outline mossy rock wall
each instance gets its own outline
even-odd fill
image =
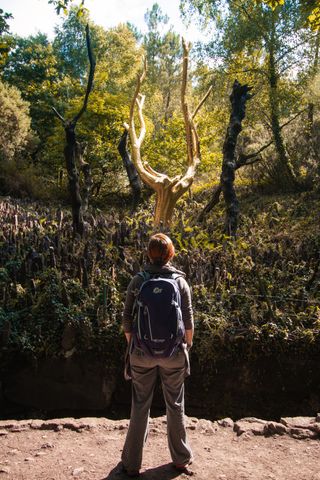
[[[273,358],[269,356],[262,356],[253,360],[242,360],[232,363],[221,360],[208,373],[194,358],[192,362],[192,374],[186,381],[186,412],[190,415],[215,419],[226,417],[239,418],[249,416],[272,419],[276,419],[281,416],[312,415],[320,411],[320,387],[319,354],[308,358],[299,357]],[[36,365],[15,363],[2,378],[2,417],[7,419],[12,411],[17,415],[34,416],[38,414],[50,417],[68,414],[75,416],[82,415],[130,416],[131,382],[125,382],[122,373],[122,359],[119,359],[119,370],[111,372],[107,365],[89,355],[81,357],[77,356],[67,359],[48,359],[41,361]],[[155,391],[152,414],[163,412],[164,405],[159,381]]]

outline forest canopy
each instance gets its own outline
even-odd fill
[[[141,91],[146,99],[143,112],[146,129],[146,137],[140,153],[153,170],[173,178],[183,174],[188,150],[181,103],[182,48],[180,36],[175,32],[166,13],[156,3],[145,13],[146,33],[142,34],[133,24],[121,24],[107,30],[93,23],[84,1],[77,6],[71,1],[51,1],[58,14],[65,14],[63,23],[56,28],[53,40],[49,40],[44,32],[24,39],[11,34],[8,24],[9,13],[1,12],[1,34],[3,49],[0,69],[3,88],[18,88],[22,100],[28,103],[31,128],[28,134],[28,142],[23,141],[11,155],[10,177],[3,177],[2,192],[68,200],[66,167],[64,155],[65,135],[58,118],[54,116],[52,106],[65,118],[72,118],[83,104],[89,69],[89,62],[84,28],[89,24],[92,50],[96,64],[93,83],[84,114],[76,126],[77,142],[81,149],[82,161],[90,165],[90,205],[103,206],[111,199],[121,204],[130,193],[130,183],[118,151],[118,144],[123,133],[123,123],[127,122],[137,76],[142,69],[142,58],[146,57],[147,73]],[[220,185],[224,193],[220,179],[223,160],[223,149],[230,111],[229,97],[235,80],[252,88],[253,96],[246,109],[246,117],[234,153],[234,171],[241,169],[235,176],[236,183],[270,185],[274,189],[291,191],[312,188],[319,175],[318,139],[317,135],[319,94],[318,90],[319,38],[317,3],[300,0],[181,0],[180,5],[184,21],[198,21],[207,32],[207,40],[193,45],[190,51],[189,84],[186,97],[192,112],[211,85],[212,92],[197,115],[196,123],[201,159],[194,176],[192,190],[199,191]],[[22,122],[16,124],[17,139],[26,137]],[[33,171],[32,181],[23,180],[23,170],[28,174]],[[19,172],[19,181],[12,182],[15,167]],[[12,150],[12,146],[3,145],[2,150]],[[80,183],[84,181],[78,164]],[[127,146],[130,154],[130,141]]]

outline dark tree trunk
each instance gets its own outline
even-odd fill
[[[246,85],[242,85],[235,79],[230,99],[232,107],[229,124],[226,135],[223,147],[223,160],[221,177],[220,182],[221,188],[226,205],[226,216],[225,229],[227,234],[231,236],[235,236],[238,224],[239,204],[234,186],[235,175],[235,171],[237,167],[235,151],[237,143],[238,136],[242,129],[242,121],[245,116],[246,101],[251,98],[249,91],[253,88]]]
[[[132,161],[129,153],[127,148],[128,136],[128,131],[125,129],[121,137],[120,141],[118,145],[118,150],[121,157],[127,173],[129,181],[133,196],[133,201],[132,210],[135,211],[140,202],[141,198],[141,194],[142,186],[140,178],[138,173]]]
[[[68,175],[69,189],[71,201],[73,225],[73,229],[75,234],[77,233],[82,236],[84,232],[84,227],[82,211],[82,199],[80,194],[79,175],[76,163],[78,146],[76,141],[75,126],[72,122],[66,122],[65,126],[66,140],[66,146],[64,150],[67,171]]]
[[[78,155],[78,163],[80,166],[81,171],[83,175],[83,180],[84,184],[82,190],[82,207],[83,211],[87,211],[89,204],[89,199],[92,192],[93,187],[93,183],[91,171],[91,167],[89,163],[83,160],[84,150],[80,144],[77,145]]]
[[[72,207],[73,229],[74,234],[78,234],[82,236],[84,232],[84,226],[82,212],[83,206],[80,191],[79,178],[79,174],[77,166],[77,161],[81,166],[80,147],[76,137],[75,129],[78,121],[85,111],[87,106],[89,95],[92,89],[95,69],[95,60],[92,51],[90,38],[89,27],[87,24],[86,29],[86,39],[88,55],[90,63],[90,68],[87,86],[83,104],[79,111],[72,120],[65,120],[55,108],[52,109],[62,123],[64,127],[66,135],[66,145],[64,151],[65,158],[68,175],[69,189]]]

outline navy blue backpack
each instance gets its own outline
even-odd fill
[[[144,280],[135,301],[134,314],[133,333],[134,345],[142,349],[149,356],[160,358],[166,358],[171,356],[177,349],[182,342],[185,334],[185,327],[182,319],[180,290],[176,280],[181,275],[173,273],[168,275],[158,274],[154,275],[147,272],[140,272],[139,274]]]

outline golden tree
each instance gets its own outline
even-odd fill
[[[146,74],[146,61],[144,61],[144,65],[142,73],[138,75],[137,84],[131,104],[129,124],[124,124],[129,133],[132,151],[132,160],[143,182],[156,192],[156,202],[154,220],[155,225],[166,225],[170,224],[175,206],[178,200],[190,187],[194,179],[197,167],[200,162],[200,146],[199,139],[194,119],[199,110],[209,95],[212,87],[208,91],[199,104],[193,113],[191,113],[188,105],[186,96],[190,45],[187,45],[184,39],[182,39],[183,54],[181,92],[181,104],[185,126],[187,150],[187,168],[184,174],[178,175],[174,177],[170,177],[166,174],[157,172],[146,162],[142,162],[140,149],[146,133],[146,127],[142,111],[144,106],[145,96],[140,93],[141,86]],[[134,115],[136,106],[140,125],[140,134],[138,135],[135,128]]]

